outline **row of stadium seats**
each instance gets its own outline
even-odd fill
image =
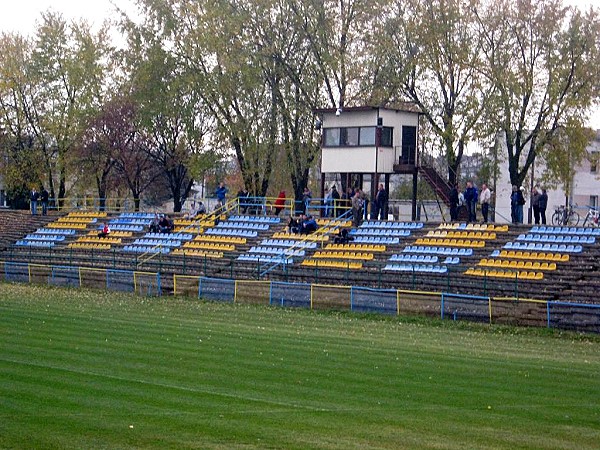
[[[407,237],[411,235],[411,231],[403,229],[379,229],[375,228],[371,229],[367,228],[360,228],[356,229],[352,229],[349,233],[353,236],[373,236],[396,237]]]
[[[248,254],[242,254],[238,256],[237,260],[241,261],[250,262],[266,263],[289,264],[293,264],[293,259],[283,257],[266,255]]]
[[[447,247],[427,246],[420,246],[414,245],[412,246],[406,246],[402,252],[409,253],[438,254],[438,255],[451,256],[473,256],[473,248],[451,248]]]
[[[491,255],[493,257],[507,258],[514,259],[521,259],[549,261],[560,262],[567,262],[570,258],[569,254],[563,253],[537,252],[520,251],[502,250],[494,250]]]
[[[241,229],[216,228],[211,228],[207,230],[206,229],[205,234],[209,235],[226,236],[230,236],[250,238],[255,238],[258,236],[258,232],[256,231]]]
[[[64,229],[56,228],[58,229],[48,228],[41,228],[36,230],[35,234],[52,235],[60,235],[67,236],[76,234],[76,230],[74,229]]]
[[[99,220],[96,218],[86,217],[66,216],[64,217],[59,217],[56,222],[61,223],[77,223],[82,224],[80,223],[86,224],[95,223]]]
[[[586,228],[578,227],[556,226],[533,226],[530,231],[530,233],[537,233],[558,234],[581,235],[589,235],[600,236],[600,228]]]
[[[264,239],[261,241],[261,245],[266,246],[289,247],[293,246],[296,248],[313,249],[317,247],[317,243],[313,241],[301,241],[289,239]]]
[[[291,249],[279,247],[259,246],[254,246],[249,249],[248,253],[257,253],[269,255],[279,255],[292,256],[305,257],[306,251],[304,250],[292,248]]]
[[[170,253],[171,249],[169,247],[163,246],[158,247],[154,246],[138,245],[125,245],[122,250],[126,252],[143,253],[160,253],[165,254]]]
[[[529,234],[520,234],[517,238],[518,241],[536,242],[558,243],[562,243],[585,244],[595,244],[595,237],[590,236],[576,235],[566,235],[544,234]]]
[[[393,254],[389,259],[389,261],[396,262],[404,262],[430,264],[435,264],[439,262],[438,256],[432,255],[398,254]],[[455,265],[460,263],[460,258],[456,256],[455,257],[447,256],[443,263],[445,265]]]
[[[423,228],[424,224],[420,222],[398,222],[376,221],[365,221],[361,224],[360,228],[381,229],[405,229],[412,230],[419,229]]]
[[[261,231],[265,231],[269,229],[271,225],[264,223],[249,223],[245,222],[225,221],[226,222],[221,222],[216,225],[216,228],[240,229]]]
[[[254,222],[262,223],[275,224],[280,223],[281,219],[278,217],[260,216],[238,215],[233,215],[228,218],[228,221]]]
[[[499,232],[508,232],[508,225],[485,224],[469,223],[441,223],[438,228],[440,229],[455,230],[470,230],[485,231],[492,232],[490,231]]]
[[[552,271],[556,270],[556,263],[552,262],[553,263],[546,262],[523,260],[511,260],[491,258],[488,259],[484,258],[478,263],[479,266],[492,267],[532,270],[545,270]]]
[[[224,252],[206,250],[208,251],[199,250],[184,248],[178,248],[173,250],[171,254],[195,257],[217,258],[221,258],[224,256]]]
[[[446,238],[476,239],[491,240],[496,240],[496,232],[478,231],[458,231],[436,230],[431,230],[426,235],[427,237]]]
[[[201,242],[222,243],[238,245],[242,245],[247,243],[247,238],[230,236],[224,236],[202,235],[194,237],[193,242]]]
[[[106,212],[94,211],[74,211],[69,213],[66,217],[75,218],[103,218],[107,217],[107,213]]]
[[[541,280],[544,278],[544,274],[542,272],[528,271],[520,271],[504,270],[490,269],[470,268],[464,273],[468,275],[486,277],[492,277],[513,279],[536,280]]]
[[[320,268],[328,268],[351,269],[355,270],[362,269],[362,263],[360,262],[343,261],[339,260],[317,259],[306,259],[300,264],[303,266],[315,267]]]
[[[447,273],[448,269],[446,266],[442,265],[420,264],[388,264],[382,269],[385,271],[417,272],[433,273],[440,274]]]
[[[317,242],[324,242],[329,241],[329,236],[320,234],[308,234],[310,235],[302,234],[289,234],[285,232],[277,232],[273,234],[272,239],[293,240],[297,240]]]
[[[27,234],[23,240],[30,241],[38,241],[61,242],[65,240],[65,235],[51,234],[37,234],[33,233],[35,234]]]
[[[79,249],[102,250],[109,250],[113,247],[112,246],[111,244],[100,243],[82,242],[73,242],[68,245],[69,248]]]
[[[340,244],[327,244],[325,247],[326,250],[336,250],[355,251],[378,252],[386,252],[386,245],[381,245],[369,244],[355,243],[354,241],[350,243]]]
[[[354,236],[354,241],[352,242],[359,243],[377,244],[388,245],[396,245],[400,243],[400,239],[397,237],[393,237],[371,236]]]
[[[509,242],[502,248],[509,250],[537,251],[550,252],[557,252],[578,253],[582,252],[582,245],[574,245],[542,243],[511,242]]]
[[[137,238],[133,243],[133,245],[144,246],[152,246],[152,247],[156,246],[172,248],[181,246],[182,242],[181,240],[169,239],[155,239]]]
[[[214,250],[223,252],[226,251],[235,251],[235,244],[230,244],[214,242],[189,241],[183,244],[183,248],[188,249]]]
[[[188,233],[146,233],[143,237],[147,239],[168,240],[174,240],[189,241],[194,237]]]
[[[373,253],[362,252],[340,251],[318,251],[313,254],[313,258],[341,259],[357,260],[361,260],[365,261],[374,259]]]
[[[415,244],[419,245],[436,246],[450,246],[454,247],[477,248],[481,248],[485,247],[485,242],[482,240],[460,239],[430,238],[420,238],[415,241]]]

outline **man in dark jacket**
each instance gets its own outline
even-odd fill
[[[333,185],[331,189],[331,194],[333,205],[333,217],[337,217],[340,215],[340,211],[339,207],[340,205],[339,201],[340,199],[340,195],[338,191],[337,190],[336,185]]]
[[[464,197],[467,208],[468,214],[468,222],[476,222],[476,207],[478,196],[477,189],[473,185],[471,181],[467,181],[466,188],[464,193]]]
[[[546,212],[548,200],[548,197],[546,189],[542,188],[542,192],[540,196],[538,204],[541,221],[541,224],[546,225]]]
[[[387,220],[388,212],[388,194],[385,189],[383,184],[379,184],[378,192],[377,192],[375,201],[379,215],[374,218],[376,219]]]
[[[454,184],[449,194],[450,212],[450,217],[451,221],[458,221],[458,209],[459,201],[458,184]]]
[[[535,225],[539,225],[540,221],[540,209],[539,204],[541,196],[540,192],[538,191],[537,187],[534,187],[532,192],[531,201],[531,205],[533,210],[534,220]]]
[[[47,215],[48,206],[49,198],[49,194],[47,190],[43,187],[42,188],[42,192],[41,190],[40,198],[42,206],[42,215]]]
[[[31,213],[33,215],[37,215],[37,205],[39,198],[39,194],[35,188],[34,187],[30,193],[30,197]]]

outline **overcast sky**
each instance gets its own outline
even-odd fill
[[[133,0],[4,0],[0,16],[0,32],[19,32],[26,35],[33,32],[36,21],[39,17],[41,12],[50,9],[61,13],[68,19],[84,18],[93,25],[99,27],[106,18],[115,18],[115,6],[132,13],[135,9]],[[586,9],[591,5],[596,5],[599,0],[564,0],[568,3]],[[597,108],[590,121],[589,125],[595,129],[600,130],[600,108]]]

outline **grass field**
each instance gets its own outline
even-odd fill
[[[0,290],[0,448],[202,448],[381,449],[404,448],[598,448],[600,441],[600,337],[550,332],[402,318],[385,318],[208,303],[182,299],[150,299],[118,294],[2,284]]]

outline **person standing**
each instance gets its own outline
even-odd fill
[[[226,196],[228,192],[228,190],[225,186],[223,182],[220,182],[219,185],[216,190],[216,195],[218,202],[222,205],[220,206],[224,206],[226,201]]]
[[[351,200],[352,209],[353,225],[354,227],[358,227],[362,224],[363,208],[364,204],[359,190],[357,190]]]
[[[312,200],[312,194],[309,188],[305,187],[303,191],[302,201],[303,205],[303,214],[308,215],[309,211],[310,204]]]
[[[514,185],[512,186],[511,203],[511,219],[514,224],[523,223],[523,206],[525,203],[524,197],[521,190],[518,186]]]
[[[244,186],[243,188],[239,190],[237,194],[238,204],[239,209],[242,214],[246,214],[250,205],[249,197],[250,195],[248,191]]]
[[[30,198],[31,212],[32,215],[37,215],[37,205],[39,198],[39,194],[35,188],[33,188],[30,194]]]
[[[374,218],[382,220],[387,220],[388,212],[388,200],[389,202],[388,194],[384,187],[385,186],[380,182],[376,198],[376,202],[379,215]]]
[[[547,192],[545,188],[542,188],[542,192],[541,192],[538,204],[541,221],[541,224],[546,225],[546,212],[548,200],[548,197]]]
[[[47,190],[43,187],[42,188],[42,192],[41,190],[40,198],[42,206],[42,215],[47,215],[48,206],[49,200],[49,194]]]
[[[483,183],[480,195],[480,201],[482,214],[484,223],[488,223],[489,206],[491,198],[491,192],[486,183]]]
[[[280,192],[274,203],[275,207],[275,216],[279,216],[280,212],[285,208],[286,195],[285,191],[280,191]]]
[[[333,208],[333,217],[338,217],[340,214],[339,204],[340,196],[339,192],[337,190],[336,185],[333,185],[331,189],[332,193],[331,193]]]
[[[457,221],[458,219],[459,194],[458,189],[458,185],[456,182],[452,187],[449,194],[450,212],[450,217],[451,221]]]
[[[332,189],[326,187],[325,189],[326,191],[325,196],[323,202],[323,217],[329,217],[332,210],[332,201],[333,203],[332,194]]]
[[[468,222],[476,222],[476,206],[478,197],[477,190],[473,185],[472,181],[467,181],[466,188],[464,193],[464,197],[467,208],[468,214]]]
[[[541,196],[541,194],[538,190],[537,187],[534,187],[532,192],[531,199],[531,205],[533,210],[534,220],[535,225],[539,225],[540,221],[540,209],[539,205]]]

